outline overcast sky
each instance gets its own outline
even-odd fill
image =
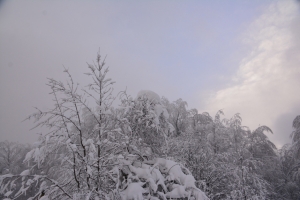
[[[275,133],[270,138],[276,145],[280,146],[290,141],[289,136],[292,130],[291,125],[292,121],[300,112],[300,12],[298,3],[293,0],[263,0],[193,1],[16,1],[0,1],[0,141],[7,140],[31,143],[36,140],[36,131],[28,131],[33,124],[29,122],[21,122],[25,117],[34,111],[33,106],[43,109],[50,108],[52,104],[46,84],[48,77],[64,80],[63,65],[67,68],[83,86],[88,80],[82,73],[87,71],[87,62],[94,62],[99,47],[103,56],[107,55],[107,63],[110,67],[110,75],[116,82],[115,91],[126,90],[134,97],[140,89],[149,89],[172,101],[181,98],[188,102],[189,108],[196,108],[201,112],[208,111],[213,115],[220,109],[224,110],[226,117],[230,117],[235,113],[241,113],[243,124],[253,129],[261,125],[268,125]]]

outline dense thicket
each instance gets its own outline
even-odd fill
[[[266,134],[273,132],[268,126],[261,126],[252,131],[242,124],[242,119],[239,113],[230,118],[225,118],[223,111],[219,111],[213,116],[206,112],[200,113],[195,109],[188,109],[187,103],[181,99],[171,102],[165,97],[160,98],[157,94],[151,91],[141,91],[134,99],[124,92],[119,93],[120,106],[112,106],[116,98],[112,94],[114,82],[107,77],[108,70],[105,66],[105,62],[98,54],[96,64],[88,65],[89,72],[85,74],[90,76],[92,81],[87,87],[81,88],[73,80],[68,70],[63,71],[68,75],[68,82],[61,82],[50,78],[48,84],[52,91],[54,105],[52,109],[45,111],[39,110],[27,118],[36,120],[36,127],[43,126],[48,128],[49,132],[43,134],[34,146],[24,145],[5,141],[0,143],[0,168],[1,172],[0,185],[0,198],[17,199],[129,199],[146,199],[187,198],[200,200],[209,198],[214,199],[280,199],[295,200],[300,198],[300,115],[293,122],[292,144],[288,144],[279,149],[269,140]]]

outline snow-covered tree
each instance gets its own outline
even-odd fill
[[[16,142],[2,141],[4,142],[0,142],[0,174],[5,174],[9,173],[16,174],[21,172],[20,170],[24,169],[23,160],[26,154],[31,148],[31,146],[29,145],[17,143]]]
[[[291,135],[292,140],[293,142],[293,146],[295,157],[300,158],[300,115],[298,115],[293,121],[292,128],[293,126],[294,130]]]
[[[79,84],[74,81],[68,69],[64,70],[69,80],[65,83],[54,79],[49,79],[48,85],[52,91],[54,103],[53,108],[45,111],[39,110],[26,119],[34,119],[37,127],[45,127],[50,130],[43,134],[32,150],[27,153],[24,162],[28,164],[28,168],[19,174],[7,174],[0,177],[1,193],[10,198],[17,198],[25,195],[33,188],[39,188],[30,199],[118,199],[128,200],[135,199],[141,200],[146,199],[193,197],[199,200],[207,199],[206,195],[196,187],[194,177],[183,169],[178,163],[172,160],[161,158],[166,152],[168,148],[168,136],[173,130],[172,124],[168,122],[169,114],[167,110],[162,104],[160,98],[156,93],[149,91],[141,91],[135,99],[128,97],[125,92],[121,93],[121,105],[115,109],[112,105],[115,98],[112,94],[114,81],[107,77],[108,70],[105,66],[105,62],[98,53],[96,64],[88,64],[89,72],[85,74],[90,76],[92,81],[87,87],[80,88]]]
[[[189,113],[187,109],[187,102],[182,100],[183,99],[179,99],[171,103],[165,98],[162,99],[162,104],[165,106],[168,111],[169,115],[169,121],[173,126],[175,129],[175,134],[178,135],[186,131],[189,124]]]
[[[49,132],[42,135],[35,148],[26,155],[25,162],[29,162],[33,161],[35,164],[25,172],[21,174],[26,182],[14,196],[22,195],[32,185],[39,181],[45,181],[44,188],[40,193],[44,192],[51,198],[67,199],[78,197],[80,200],[84,196],[90,196],[102,198],[110,186],[106,173],[109,161],[108,157],[112,153],[122,148],[120,144],[116,143],[109,144],[108,137],[109,133],[113,132],[114,125],[111,120],[113,118],[110,112],[111,106],[113,100],[112,93],[112,87],[113,81],[106,77],[108,70],[105,66],[105,59],[101,61],[101,57],[98,53],[97,59],[97,63],[93,65],[88,65],[89,71],[87,75],[91,76],[92,81],[87,88],[79,88],[79,84],[75,83],[71,75],[67,69],[64,70],[68,77],[68,81],[65,83],[53,79],[49,79],[48,86],[51,88],[54,101],[54,106],[51,110],[44,111],[37,109],[37,112],[29,116],[28,119],[34,119],[37,124],[35,127],[45,127],[49,128]],[[36,175],[36,170],[48,164],[52,173],[44,175]],[[53,162],[58,160],[60,165],[53,165]],[[12,178],[12,174],[6,176]],[[7,186],[6,190],[10,189]]]
[[[134,100],[124,92],[121,99],[122,103],[118,110],[120,112],[118,121],[125,121],[128,128],[131,136],[131,140],[139,140],[139,142],[143,142],[143,146],[149,148],[150,151],[155,153],[158,155],[162,155],[168,145],[167,138],[174,130],[174,129],[171,123],[169,123],[169,114],[167,110],[164,105],[162,105],[160,97],[154,92],[146,90],[141,90],[138,94]]]

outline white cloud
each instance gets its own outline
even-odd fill
[[[229,117],[235,113],[240,112],[244,120],[244,125],[248,125],[252,129],[256,128],[259,124],[269,126],[274,132],[274,136],[270,137],[277,145],[281,145],[287,142],[290,132],[286,133],[280,132],[276,124],[281,116],[292,112],[300,114],[300,110],[293,110],[300,107],[300,42],[299,37],[300,23],[299,8],[295,1],[290,0],[286,1],[277,1],[272,3],[259,18],[253,22],[243,37],[245,43],[251,48],[248,54],[241,62],[238,70],[232,81],[232,85],[213,94],[207,103],[207,110],[214,112],[219,109],[224,109],[226,116]],[[288,123],[284,125],[290,126]]]

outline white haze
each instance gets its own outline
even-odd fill
[[[274,135],[267,135],[279,146],[289,142],[289,135],[292,131],[291,125],[294,118],[300,114],[300,35],[300,19],[299,8],[296,2],[288,0],[286,1],[277,1],[271,4],[261,16],[251,24],[248,30],[242,38],[244,43],[249,46],[249,53],[241,62],[237,72],[229,86],[213,93],[207,104],[208,110],[224,109],[227,116],[239,112],[243,119],[243,124],[249,126],[252,130],[261,125],[267,125],[274,131]]]

